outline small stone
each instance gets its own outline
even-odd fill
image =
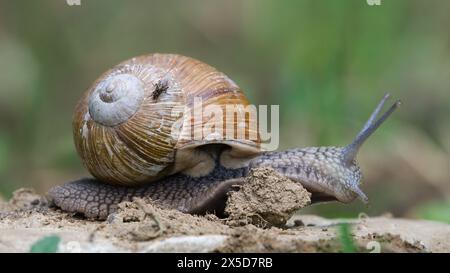
[[[305,225],[302,220],[298,219],[294,220],[294,226],[298,227],[305,226]]]

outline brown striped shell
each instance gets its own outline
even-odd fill
[[[73,124],[74,138],[77,151],[86,167],[95,178],[108,183],[133,186],[152,181],[166,175],[181,171],[188,171],[200,163],[202,156],[194,155],[202,145],[219,143],[231,147],[227,154],[236,160],[253,156],[259,152],[260,142],[256,124],[256,117],[248,114],[240,117],[233,112],[224,110],[227,106],[237,107],[239,113],[249,103],[241,89],[225,75],[209,65],[188,57],[170,54],[151,54],[130,59],[119,64],[102,75],[83,96],[76,108]],[[214,116],[222,120],[222,130],[205,129]],[[223,116],[202,113],[209,105],[223,110]],[[244,136],[232,131],[244,126],[245,130]],[[200,105],[202,110],[197,111]]]

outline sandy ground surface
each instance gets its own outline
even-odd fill
[[[341,219],[332,220],[310,215],[302,215],[300,209],[309,204],[309,193],[296,183],[282,177],[265,168],[254,172],[240,190],[232,193],[227,204],[228,219],[220,219],[213,215],[197,216],[185,214],[178,211],[163,209],[152,204],[151,200],[142,199],[121,203],[117,212],[110,215],[106,221],[95,221],[61,211],[49,205],[45,197],[36,194],[30,189],[21,189],[15,192],[13,197],[8,201],[0,200],[0,252],[28,252],[32,244],[47,235],[56,235],[60,237],[59,251],[64,252],[342,252],[342,246],[338,234],[340,223],[350,223],[352,236],[357,250],[361,252],[450,252],[450,225],[431,221],[396,219],[386,216],[345,220]]]

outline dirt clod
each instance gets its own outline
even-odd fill
[[[48,202],[47,202],[46,198],[43,197],[37,194],[33,189],[27,188],[22,188],[13,192],[13,195],[9,202],[9,204],[17,208],[22,209],[28,209],[40,207],[47,206]]]
[[[264,228],[273,226],[280,227],[284,227],[288,219],[292,216],[294,212],[310,204],[310,200],[311,194],[304,189],[301,184],[295,182],[283,176],[270,168],[257,168],[252,171],[238,191],[230,193],[225,210],[229,216],[227,224],[233,226],[241,226],[249,224]]]

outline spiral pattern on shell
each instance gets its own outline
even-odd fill
[[[225,141],[205,138],[193,140],[189,137],[197,130],[201,130],[208,118],[187,123],[189,116],[185,113],[192,110],[195,98],[202,98],[203,106],[211,104],[222,105],[235,104],[248,105],[247,99],[238,86],[225,75],[209,65],[191,58],[173,54],[152,54],[130,59],[109,70],[100,77],[85,94],[76,107],[73,124],[74,138],[77,151],[86,167],[92,175],[103,182],[131,186],[153,181],[180,169],[174,165],[184,163],[175,161],[175,153],[181,149],[192,149],[197,146],[212,143],[225,143],[251,153],[258,150],[259,140],[229,139]],[[230,128],[235,125],[235,117],[224,117],[224,127]],[[163,83],[164,89],[158,90]]]

